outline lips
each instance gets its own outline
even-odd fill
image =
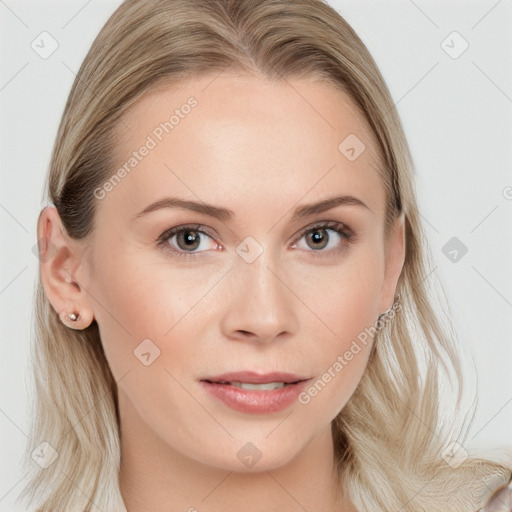
[[[214,383],[219,383],[228,384],[238,382],[253,384],[266,384],[274,382],[281,382],[287,384],[295,383],[307,379],[307,377],[303,377],[294,374],[281,372],[275,372],[263,374],[246,370],[245,372],[238,372],[226,373],[218,376],[206,378],[202,380]]]
[[[303,389],[310,378],[291,373],[277,372],[263,374],[256,372],[249,371],[245,372],[234,372],[206,378],[200,381],[203,388],[207,393],[231,408],[240,412],[248,413],[265,414],[281,411],[292,404]]]

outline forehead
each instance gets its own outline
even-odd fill
[[[288,79],[277,82],[253,76],[220,74],[200,77],[161,86],[141,97],[126,113],[117,127],[113,172],[123,167],[126,172],[121,183],[108,196],[108,203],[125,202],[129,196],[132,209],[148,203],[167,193],[195,199],[199,198],[221,205],[244,198],[247,205],[253,200],[255,207],[261,207],[261,199],[281,205],[284,193],[295,201],[307,194],[310,200],[329,194],[333,189],[362,195],[375,205],[382,199],[375,138],[366,121],[348,95],[327,82],[311,79]]]

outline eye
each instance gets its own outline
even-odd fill
[[[175,253],[179,256],[188,257],[194,257],[194,254],[203,252],[211,249],[216,250],[222,247],[218,244],[214,243],[213,236],[205,230],[201,229],[202,225],[187,225],[172,228],[164,232],[157,240],[158,244]]]
[[[327,221],[316,224],[302,231],[300,235],[299,242],[305,236],[306,250],[310,249],[314,252],[332,252],[344,249],[353,236],[352,232],[344,224],[334,221]],[[295,249],[299,245],[295,243],[291,246]],[[304,246],[298,247],[304,249]],[[333,235],[329,234],[330,231]]]
[[[157,240],[158,245],[180,257],[193,257],[203,252],[222,249],[222,245],[215,242],[214,235],[200,225],[190,225],[178,226],[165,231]],[[345,249],[353,237],[351,230],[341,223],[333,221],[325,221],[314,225],[303,230],[298,239],[299,243],[305,236],[306,247],[302,246],[296,242],[292,244],[292,248],[300,248],[310,252],[331,253]]]

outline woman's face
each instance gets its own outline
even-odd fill
[[[328,83],[295,79],[273,84],[258,78],[222,74],[191,80],[150,93],[137,102],[119,124],[111,181],[96,190],[95,231],[77,246],[84,250],[72,276],[80,287],[80,309],[91,308],[99,327],[106,356],[118,386],[123,431],[143,444],[158,441],[162,447],[208,465],[236,471],[267,470],[288,463],[314,441],[330,433],[330,423],[348,401],[362,377],[371,348],[373,328],[379,315],[392,305],[397,281],[403,262],[403,235],[401,222],[386,245],[383,236],[385,199],[371,132],[345,95]],[[54,298],[53,304],[63,308],[66,300]],[[168,230],[180,227],[188,228],[175,234]]]

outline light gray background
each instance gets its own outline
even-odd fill
[[[456,319],[456,328],[468,360],[474,359],[479,387],[479,407],[471,432],[469,445],[474,451],[512,445],[512,174],[510,153],[512,128],[512,2],[508,0],[415,0],[333,1],[329,2],[346,18],[367,45],[386,79],[404,124],[417,168],[418,197],[434,259],[435,271],[444,284]],[[14,503],[24,477],[17,465],[27,439],[27,405],[28,357],[34,284],[38,275],[38,260],[34,252],[37,216],[42,206],[42,185],[60,118],[73,78],[97,32],[120,2],[103,0],[27,1],[0,0],[2,51],[0,63],[1,155],[0,223],[2,255],[0,281],[1,325],[1,349],[0,422],[1,436],[0,511],[22,510]],[[60,46],[51,56],[44,60],[30,46],[43,30],[49,32]],[[443,255],[442,247],[455,235],[469,250],[456,264]],[[458,54],[464,41],[450,34],[456,30],[470,46],[459,58],[452,58],[443,48]],[[475,377],[469,364],[469,387],[473,386]]]

